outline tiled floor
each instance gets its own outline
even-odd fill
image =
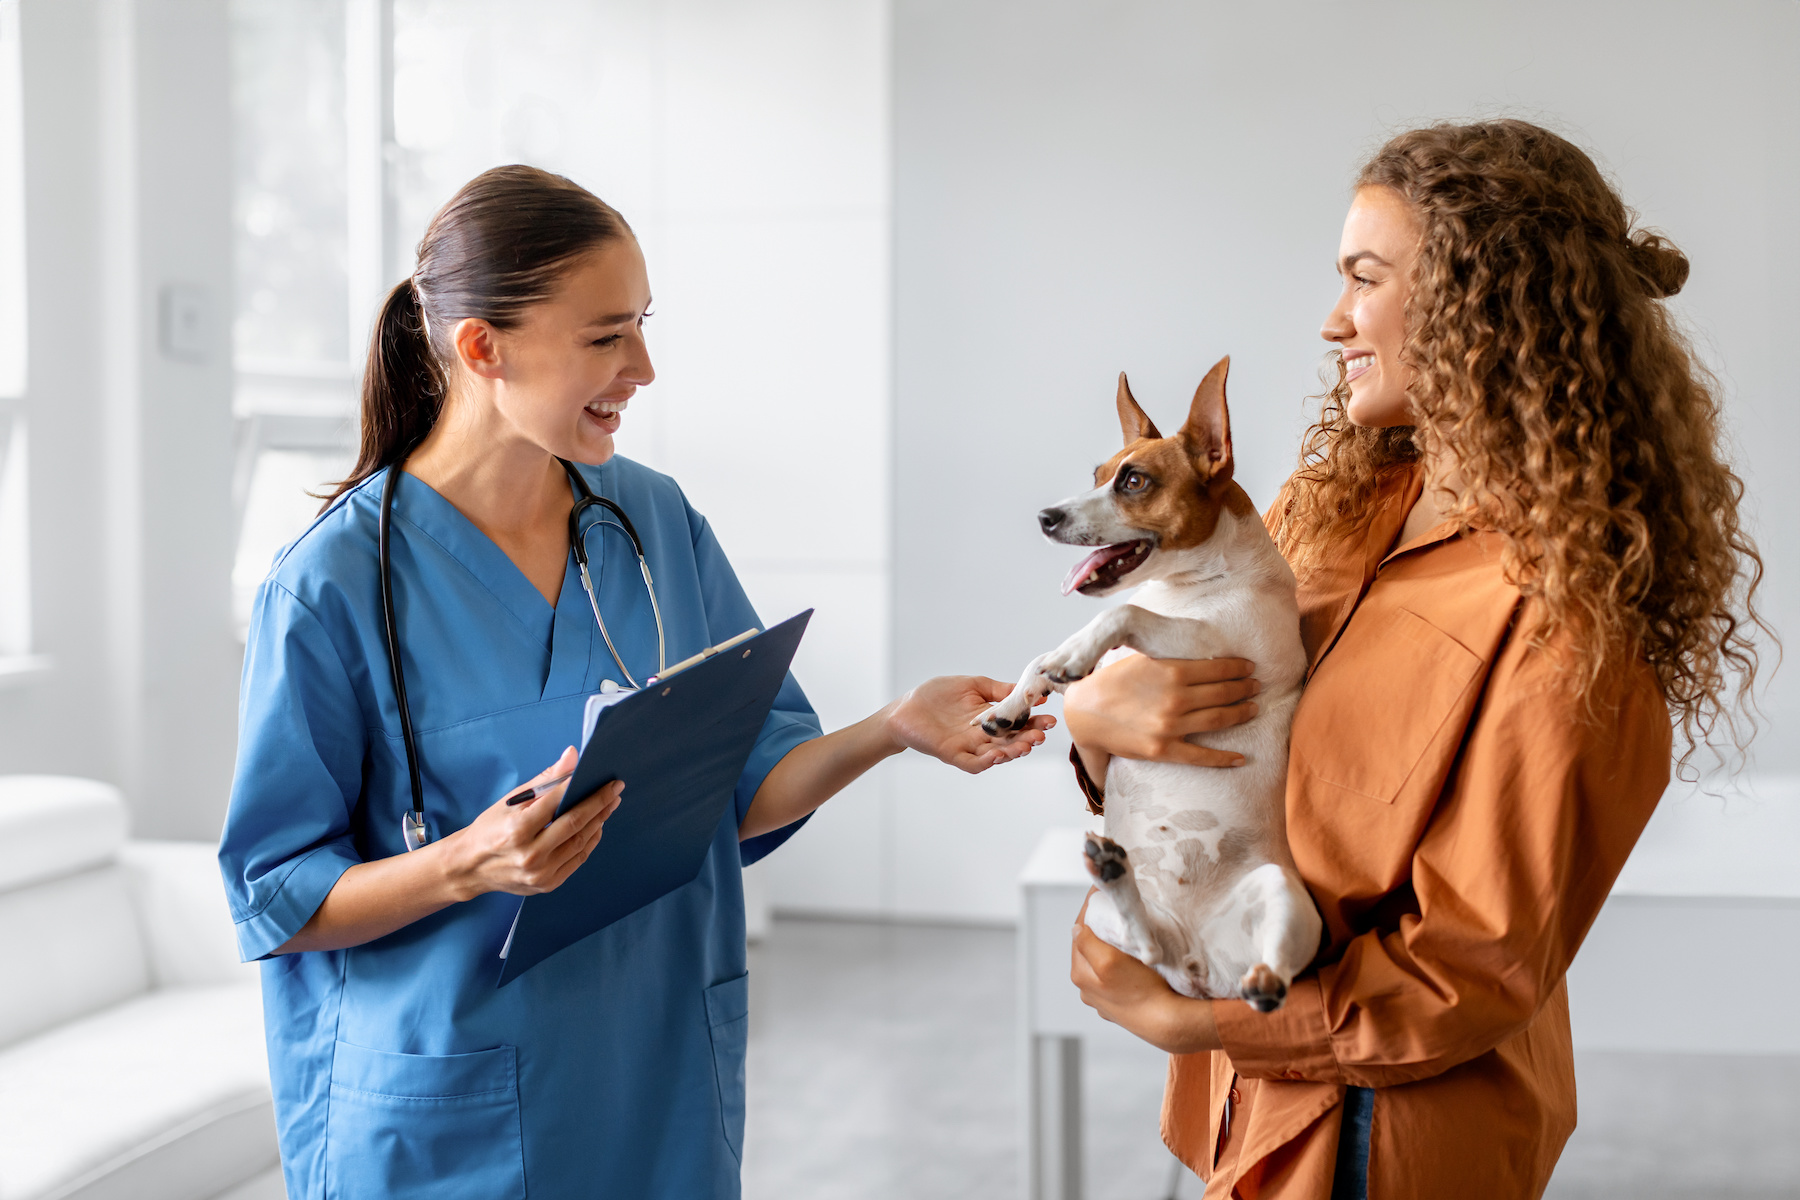
[[[1012,934],[1002,930],[782,920],[752,953],[752,1015],[745,1184],[746,1200],[1010,1200],[1020,1194]],[[1663,1055],[1589,1054],[1578,1056],[1582,1120],[1549,1193],[1551,1200],[1673,1199],[1762,1200],[1800,1196],[1800,1059],[1755,1060]],[[1093,1200],[1162,1200],[1171,1162],[1156,1133],[1165,1058],[1151,1048],[1122,1044],[1090,1049],[1084,1065],[1089,1197]],[[1189,1174],[1178,1195],[1196,1200],[1202,1185]]]

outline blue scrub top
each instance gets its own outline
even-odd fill
[[[261,961],[268,1051],[288,1194],[292,1198],[736,1197],[739,1193],[748,997],[741,867],[775,848],[797,825],[740,844],[736,829],[768,770],[821,726],[797,683],[787,678],[695,881],[496,988],[500,951],[520,898],[489,893],[351,950],[269,956],[304,925],[348,866],[404,852],[400,825],[411,795],[380,615],[376,526],[385,470],[347,494],[280,555],[256,599],[242,680],[239,754],[220,856],[242,957]],[[432,838],[457,830],[578,740],[584,698],[619,673],[599,634],[571,556],[554,609],[493,542],[423,481],[406,475],[394,495],[391,541],[393,592]],[[593,491],[620,504],[635,522],[657,585],[671,663],[760,623],[706,521],[670,478],[617,456],[599,468],[580,468]],[[639,680],[656,670],[655,625],[630,543],[616,529],[588,534],[596,591],[618,649]]]

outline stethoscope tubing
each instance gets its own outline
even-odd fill
[[[569,516],[569,539],[583,586],[604,642],[630,687],[635,689],[641,686],[629,670],[613,642],[597,602],[597,593],[591,578],[585,536],[594,528],[604,525],[619,528],[632,543],[649,598],[658,637],[658,674],[667,668],[664,628],[654,583],[648,567],[642,541],[630,519],[620,506],[607,498],[594,494],[571,464],[564,462],[564,466],[579,494]],[[584,531],[580,527],[581,515],[591,506],[602,507],[618,520],[601,519]]]
[[[659,674],[666,670],[666,642],[659,602],[642,541],[628,515],[618,504],[593,492],[573,464],[559,459],[578,496],[569,516],[569,539],[582,583],[602,638],[630,688],[640,687],[613,642],[599,607],[590,571],[584,536],[596,526],[605,525],[620,529],[631,542],[649,598],[657,633]],[[378,522],[379,579],[385,641],[407,763],[412,804],[402,827],[408,851],[427,842],[420,758],[408,702],[393,599],[390,544],[390,516],[394,493],[405,459],[404,454],[390,466],[382,490]],[[600,519],[583,532],[579,520],[587,509],[598,505],[617,520]]]
[[[378,555],[380,567],[380,589],[387,651],[409,773],[413,814],[422,829],[424,809],[421,771],[405,684],[391,584],[390,523],[391,505],[404,458],[393,464],[384,482],[378,522]]]

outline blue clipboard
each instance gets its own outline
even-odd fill
[[[627,781],[625,800],[607,822],[601,840],[586,862],[554,891],[523,899],[505,947],[497,986],[503,986],[548,957],[692,882],[698,875],[739,778],[780,689],[812,613],[810,609],[751,638],[667,676],[601,711],[559,807],[559,814],[614,779]]]

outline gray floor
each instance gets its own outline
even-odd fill
[[[1019,1196],[1013,938],[1008,931],[781,919],[753,951],[749,1108],[744,1175],[746,1200],[954,1200]],[[1664,1055],[1586,1054],[1578,1056],[1582,1119],[1548,1195],[1554,1200],[1800,1197],[1800,1059],[1757,1060]],[[1171,1161],[1156,1134],[1165,1058],[1149,1047],[1109,1044],[1084,1062],[1089,1196],[1094,1200],[1162,1200]],[[1195,1200],[1203,1187],[1189,1174],[1178,1195]]]

